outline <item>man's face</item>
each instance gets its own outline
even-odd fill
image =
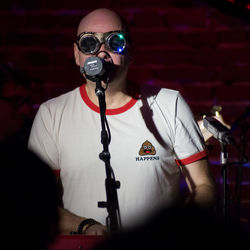
[[[118,53],[112,52],[107,49],[103,43],[102,43],[99,50],[95,52],[97,53],[92,54],[86,54],[80,51],[78,48],[77,44],[74,44],[75,60],[77,65],[83,67],[86,60],[88,58],[92,56],[96,56],[96,54],[101,51],[107,52],[111,57],[113,61],[114,67],[113,73],[111,78],[111,82],[121,78],[125,78],[126,76],[128,65],[129,60],[129,56],[125,53],[124,55]],[[107,32],[119,30],[122,30],[122,26],[120,22],[117,20],[113,20],[109,18],[97,19],[92,19],[92,20],[89,18],[79,26],[78,34],[81,34],[83,32],[95,32],[100,34],[98,35],[101,35]],[[105,57],[106,53],[105,53],[100,52],[98,56],[105,59]]]

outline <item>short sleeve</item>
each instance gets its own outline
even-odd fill
[[[193,116],[192,112],[190,108],[181,95],[178,93],[176,101],[175,112],[175,131],[174,150],[176,157],[176,161],[178,165],[186,165],[201,159],[205,157],[207,154],[205,147],[204,139],[202,135],[199,127]]]
[[[54,170],[59,170],[59,157],[58,150],[56,144],[56,138],[53,132],[53,123],[51,114],[47,105],[45,103],[40,106],[33,123],[30,135],[28,144],[28,148],[36,154]]]

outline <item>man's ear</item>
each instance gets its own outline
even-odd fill
[[[78,47],[76,43],[74,43],[74,52],[75,62],[79,67],[80,65],[80,61],[79,56],[80,58],[79,52],[80,54]]]

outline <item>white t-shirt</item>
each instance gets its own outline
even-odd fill
[[[137,99],[132,99],[123,107],[106,111],[107,119],[111,133],[111,142],[109,146],[111,157],[110,162],[116,178],[121,184],[118,195],[121,218],[123,227],[132,226],[149,216],[161,206],[171,204],[178,198],[179,190],[180,169],[177,164],[184,165],[191,163],[206,156],[204,141],[198,126],[188,106],[181,96],[178,91],[167,89],[152,90],[143,89],[141,93],[141,97]],[[88,97],[84,85],[70,92],[48,101],[41,105],[34,120],[29,141],[29,148],[37,154],[55,170],[60,172],[64,192],[63,197],[64,207],[77,215],[95,219],[104,224],[107,216],[107,209],[97,207],[97,201],[106,201],[105,181],[106,175],[104,162],[98,158],[103,149],[101,142],[101,123],[99,109]]]

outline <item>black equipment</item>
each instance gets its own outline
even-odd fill
[[[110,132],[108,124],[106,117],[106,111],[105,90],[102,86],[101,81],[108,79],[113,65],[113,62],[111,57],[106,51],[102,51],[97,54],[104,52],[108,58],[104,59],[95,56],[87,58],[83,68],[86,78],[96,83],[96,87],[95,92],[98,98],[100,111],[101,125],[101,142],[103,145],[103,151],[99,154],[99,158],[105,163],[106,175],[105,185],[107,201],[98,202],[98,207],[107,208],[108,213],[108,217],[106,219],[106,224],[108,229],[110,233],[117,232],[121,227],[121,223],[119,207],[118,200],[117,190],[120,186],[120,182],[115,180],[115,176],[112,168],[110,164],[110,158],[109,145],[111,138]]]

